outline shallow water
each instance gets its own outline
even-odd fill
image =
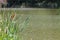
[[[7,15],[8,12],[13,13],[11,12],[16,12],[16,14],[22,14],[24,15],[23,18],[22,22],[24,20],[26,16],[30,16],[30,20],[27,28],[25,28],[23,32],[19,32],[18,35],[20,36],[21,40],[60,40],[60,15],[56,15],[58,12],[55,10],[20,10],[14,11],[15,10],[11,11],[4,11]],[[2,13],[1,10],[0,13]],[[17,16],[21,17],[19,15]]]
[[[31,16],[30,20],[29,25],[26,29],[27,30],[23,30],[25,31],[22,33],[22,40],[60,40],[60,15],[29,15]]]

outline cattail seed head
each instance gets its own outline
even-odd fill
[[[13,20],[15,16],[15,13],[11,15],[11,20]]]

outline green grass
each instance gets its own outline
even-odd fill
[[[60,14],[59,16],[60,12],[59,13],[60,10],[49,10],[45,9],[47,10],[13,10],[5,11],[7,10],[3,11],[1,9],[0,14],[1,14],[3,18],[1,19],[3,20],[2,25],[0,23],[0,27],[1,27],[3,32],[0,32],[2,35],[3,33],[3,38],[1,35],[0,39],[1,37],[1,40],[5,38],[5,37],[8,38],[9,38],[9,40],[11,39],[14,40],[14,35],[17,36],[17,39],[15,40],[60,40]],[[4,32],[5,26],[7,26],[5,27],[10,26],[7,28],[10,28],[8,30],[12,33],[7,33],[9,34],[13,33],[13,37],[12,38],[8,37],[10,36],[6,34],[6,36]],[[16,17],[12,20],[10,20],[10,16],[15,13],[16,13]],[[5,19],[5,18],[9,20],[7,22]],[[6,16],[5,17],[5,15],[6,15]],[[8,17],[8,15],[9,15],[9,16]],[[15,21],[16,21],[16,22],[15,23]],[[15,29],[15,27],[16,27],[16,28]],[[15,33],[16,34],[14,34],[14,33]]]

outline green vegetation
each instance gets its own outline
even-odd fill
[[[25,28],[26,28],[28,23],[29,23],[29,16],[26,16],[24,20],[24,16],[23,18],[24,14],[20,14],[22,15],[16,13],[15,11],[5,12],[7,11],[0,11],[0,40],[21,40],[20,35],[18,37],[19,32],[23,32]]]
[[[39,10],[1,10],[0,13],[0,40],[60,40],[60,8],[59,10],[55,9],[56,10],[52,10],[48,9],[50,10],[46,9],[41,9],[43,10],[37,9]]]

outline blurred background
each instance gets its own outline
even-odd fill
[[[60,0],[0,0],[0,8],[59,8],[60,6]]]
[[[43,10],[1,10],[0,13],[0,40],[4,40],[2,39],[7,40],[60,40],[60,10],[52,9],[54,10],[48,9],[50,10],[45,9]]]

